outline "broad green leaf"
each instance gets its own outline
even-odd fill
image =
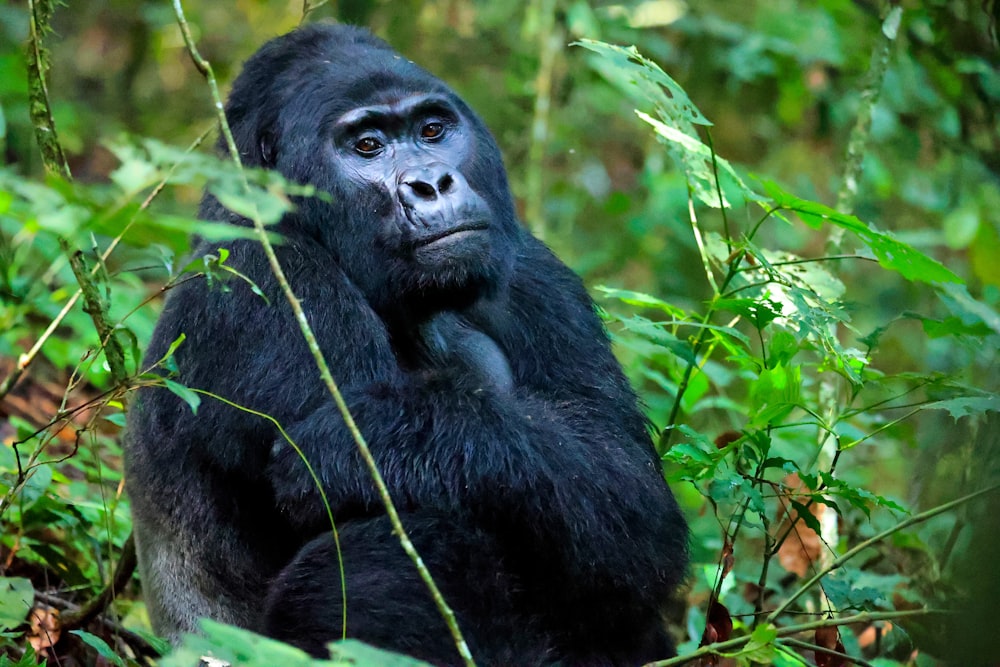
[[[800,348],[799,343],[793,335],[784,329],[777,328],[772,335],[771,340],[768,346],[768,357],[767,361],[769,366],[784,366],[799,352]]]
[[[750,322],[756,329],[760,330],[782,315],[782,304],[764,299],[744,299],[722,298],[713,302],[717,309],[728,311],[742,316]]]
[[[204,619],[201,622],[203,635],[185,635],[181,645],[173,652],[160,661],[161,667],[190,667],[197,664],[200,656],[208,655],[230,663],[235,667],[361,667],[377,665],[381,667],[429,667],[427,663],[399,654],[375,648],[354,640],[331,643],[331,658],[326,660],[315,659],[299,649],[243,629]]]
[[[24,653],[19,659],[15,661],[11,659],[5,654],[0,656],[0,667],[47,667],[47,661],[43,659],[39,663],[33,647],[29,643],[24,648]]]
[[[227,209],[249,220],[259,219],[264,225],[270,225],[278,222],[285,213],[294,209],[291,201],[281,194],[269,192],[254,187],[248,188],[244,187],[242,183],[221,182],[209,184],[208,189]]]
[[[796,365],[766,369],[761,372],[757,380],[751,385],[750,398],[750,416],[753,424],[763,426],[779,424],[783,418],[797,406],[801,398],[801,367]]]
[[[0,577],[0,631],[10,630],[24,623],[34,602],[34,589],[30,580],[26,578],[14,577]]]
[[[640,95],[639,99],[651,101],[666,109],[670,109],[673,115],[690,123],[709,126],[711,124],[690,99],[685,90],[668,75],[654,62],[645,57],[633,46],[625,47],[588,39],[581,39],[571,45],[583,47],[600,55],[602,59],[624,74],[620,80],[629,83]]]
[[[120,667],[125,667],[125,663],[123,659],[115,653],[111,647],[101,638],[88,632],[81,630],[72,630],[71,633],[77,636],[85,643],[95,649],[100,656],[111,663]]]
[[[760,490],[752,480],[742,477],[740,486],[741,494],[748,502],[748,506],[751,511],[759,515],[767,516],[767,506]]]
[[[672,333],[667,331],[660,325],[637,315],[630,318],[620,320],[627,331],[641,336],[663,348],[688,363],[695,363],[695,357],[690,343],[680,339]]]
[[[796,509],[796,514],[799,519],[804,522],[806,526],[818,535],[822,534],[822,529],[820,524],[816,517],[812,512],[809,507],[795,500],[789,499],[788,501],[792,508]]]
[[[954,315],[958,317],[967,325],[974,325],[978,323],[982,323],[995,333],[1000,334],[1000,315],[995,308],[973,297],[965,285],[947,284],[940,287],[938,294],[942,301]]]
[[[870,610],[883,607],[897,596],[907,583],[907,577],[899,575],[885,575],[872,572],[863,572],[847,564],[823,579],[823,589],[837,609]]]
[[[391,652],[368,645],[358,640],[349,639],[343,641],[339,641],[330,645],[331,657],[334,662],[340,662],[346,665],[357,666],[368,665],[384,667],[431,667],[426,663],[401,654]]]
[[[736,472],[726,470],[720,467],[711,480],[708,485],[708,494],[711,499],[716,502],[731,502],[737,498],[742,499],[744,477]]]
[[[766,623],[754,628],[749,642],[739,651],[733,654],[724,654],[728,655],[737,656],[754,664],[772,664],[776,655],[775,642],[777,638],[777,629],[772,625]]]
[[[947,410],[953,419],[957,420],[967,416],[982,414],[989,411],[1000,412],[1000,396],[994,394],[979,396],[966,396],[932,402],[925,405],[923,409],[932,409]]]
[[[830,498],[843,498],[853,507],[862,511],[869,516],[872,507],[882,507],[906,514],[910,513],[906,508],[891,500],[863,488],[852,485],[828,473],[821,473],[820,479],[823,486],[822,495],[818,494],[814,496],[817,501],[832,506]]]
[[[970,336],[976,338],[981,338],[992,333],[991,329],[984,322],[980,321],[968,324],[958,317],[949,317],[942,320],[933,319],[907,313],[907,317],[912,317],[920,320],[924,331],[931,338],[940,338],[948,336]]]
[[[635,110],[636,115],[651,126],[659,137],[669,146],[676,146],[679,150],[681,157],[679,164],[683,169],[695,193],[703,203],[714,208],[729,208],[730,204],[723,194],[720,202],[720,193],[717,186],[716,169],[728,175],[739,188],[743,196],[750,201],[760,199],[743,181],[729,162],[717,155],[713,155],[712,149],[698,139],[641,111]]]
[[[623,303],[641,308],[647,308],[660,310],[676,318],[684,318],[688,317],[688,313],[682,309],[653,296],[644,293],[628,290],[619,289],[602,286],[598,286],[596,289],[604,294],[609,298],[615,299]]]
[[[638,108],[636,112],[644,121],[651,124],[673,162],[685,175],[695,197],[707,205],[714,207],[728,207],[729,203],[720,189],[726,190],[733,186],[746,201],[760,201],[761,197],[748,187],[728,162],[717,155],[713,156],[712,150],[699,139],[696,125],[707,126],[711,124],[694,104],[683,89],[654,62],[642,56],[634,46],[626,47],[585,39],[574,43],[599,55],[589,62],[601,75],[635,101],[639,107],[648,109],[652,105],[653,116]],[[716,178],[715,170],[726,176],[725,180]]]
[[[962,283],[962,279],[940,263],[888,234],[874,230],[866,223],[851,215],[844,214],[824,205],[796,197],[784,191],[774,181],[764,181],[763,185],[768,195],[774,200],[776,207],[795,212],[807,225],[818,229],[825,223],[833,224],[850,232],[870,249],[881,266],[899,273],[908,280],[932,283]]]

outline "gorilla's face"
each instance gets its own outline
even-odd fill
[[[495,217],[484,198],[475,191],[463,174],[473,150],[471,127],[446,96],[430,94],[415,94],[386,104],[375,104],[353,108],[337,118],[333,125],[327,149],[331,163],[342,181],[352,184],[357,192],[373,191],[381,193],[380,217],[373,240],[376,246],[399,261],[408,263],[425,275],[449,274],[463,265],[479,262],[489,256],[492,226]]]
[[[282,221],[281,232],[320,243],[384,318],[418,321],[443,310],[464,308],[480,297],[505,289],[521,235],[498,148],[480,119],[443,82],[396,54],[382,42],[368,35],[349,45],[313,32],[280,37],[293,42],[272,50],[266,47],[247,63],[230,96],[242,105],[227,109],[240,147],[248,162],[276,169],[292,180],[312,184],[332,195],[332,202],[310,197],[297,202],[299,211]]]

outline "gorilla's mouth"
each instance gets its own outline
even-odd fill
[[[481,221],[472,221],[463,223],[441,230],[422,235],[412,240],[412,248],[417,249],[428,246],[457,235],[466,236],[468,232],[476,232],[488,230],[488,223]],[[460,240],[456,237],[455,241]]]

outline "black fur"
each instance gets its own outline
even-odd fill
[[[687,527],[661,475],[643,418],[580,279],[519,225],[499,151],[480,119],[445,85],[360,28],[314,24],[272,41],[250,59],[234,85],[226,111],[246,165],[271,167],[329,192],[333,201],[307,198],[276,227],[285,240],[275,249],[356,421],[369,444],[409,533],[452,607],[480,665],[634,665],[673,654],[660,614],[685,572]],[[204,615],[270,634],[320,655],[341,633],[341,577],[325,511],[306,467],[269,421],[206,397],[197,415],[165,388],[140,389],[127,432],[127,476],[146,597],[156,630],[174,638]],[[258,244],[229,241],[229,262],[264,291],[269,303],[237,279],[224,290],[191,280],[171,292],[146,357],[155,361],[182,332],[187,338],[175,353],[179,381],[277,418],[316,469],[331,504],[343,546],[349,635],[440,664],[460,663],[447,629],[392,530],[355,445],[326,389]],[[428,112],[416,110],[379,135],[393,148],[371,158],[359,155],[354,135],[344,139],[342,121],[358,108],[409,109],[414,101],[448,117],[443,137],[426,140],[408,129]],[[201,217],[247,224],[206,196]],[[436,229],[450,235],[471,219],[478,227],[431,244]]]

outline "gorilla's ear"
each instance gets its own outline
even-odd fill
[[[258,145],[262,162],[261,166],[269,168],[273,168],[276,164],[277,160],[277,139],[276,134],[269,128],[261,131],[258,138]]]

